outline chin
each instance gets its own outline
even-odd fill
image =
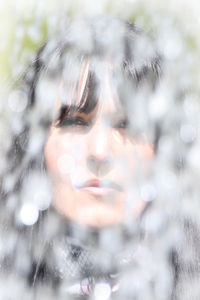
[[[55,200],[53,204],[58,213],[70,220],[83,226],[95,228],[97,229],[118,224],[123,222],[124,217],[125,199],[125,195],[121,192],[109,193],[105,195],[97,195],[83,191],[76,191],[65,187],[65,188],[56,195]]]

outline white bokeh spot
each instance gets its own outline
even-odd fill
[[[20,210],[19,217],[20,221],[25,225],[30,226],[36,223],[38,219],[39,215],[39,212],[37,206],[35,204],[28,202],[26,203],[24,203]]]

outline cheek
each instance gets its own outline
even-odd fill
[[[45,155],[46,165],[49,172],[50,170],[50,173],[54,173],[58,171],[58,161],[61,154],[62,153],[60,147],[56,147],[57,141],[57,139],[53,137],[50,136],[47,141],[46,145],[45,146]]]
[[[131,166],[133,166],[137,164],[148,165],[151,161],[153,158],[154,153],[153,146],[147,143],[143,143],[139,144],[136,144],[131,147],[132,148],[129,152],[128,156],[130,161]]]
[[[111,134],[110,141],[110,146],[115,157],[116,161],[121,162],[120,164],[124,163],[124,164],[129,170],[134,168],[135,164],[138,162],[147,163],[152,160],[154,153],[153,145],[149,143],[145,142],[141,142],[139,143],[135,141],[132,141],[125,136],[120,135],[120,134],[115,131]]]
[[[153,145],[152,145],[148,143],[144,143],[142,144],[138,144],[137,147],[138,154],[139,152],[140,154],[141,159],[145,161],[149,161],[153,159],[154,153],[154,149]]]
[[[45,155],[46,165],[49,172],[53,175],[58,175],[62,173],[65,174],[70,171],[70,165],[72,165],[70,154],[71,150],[70,142],[69,141],[70,139],[52,135],[48,139],[45,148]]]
[[[122,145],[120,149],[116,155],[117,158],[116,161],[117,164],[116,169],[118,169],[121,174],[123,174],[124,180],[126,176],[126,180],[134,175],[138,170],[141,172],[147,173],[149,169],[150,162],[152,161],[154,154],[153,146],[147,143],[139,144],[129,143],[125,143],[127,144]]]
[[[55,134],[51,135],[47,141],[45,148],[45,155],[46,165],[47,169],[53,180],[54,184],[58,185],[63,183],[67,183],[71,185],[71,183],[77,176],[81,177],[81,173],[85,173],[85,163],[84,159],[85,155],[85,150],[86,152],[84,141],[82,138],[78,137],[78,139],[75,135],[67,134],[59,135]]]

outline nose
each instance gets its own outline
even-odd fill
[[[89,170],[97,176],[101,176],[100,177],[105,175],[111,170],[112,166],[112,162],[111,147],[109,139],[109,131],[101,124],[96,124],[92,129],[89,135],[88,144],[87,166]]]

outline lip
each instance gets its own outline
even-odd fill
[[[105,196],[109,194],[118,191],[116,192],[120,192],[123,190],[121,185],[109,180],[104,180],[102,181],[98,179],[92,179],[85,182],[77,188],[79,189],[90,194],[94,196],[101,197]]]

